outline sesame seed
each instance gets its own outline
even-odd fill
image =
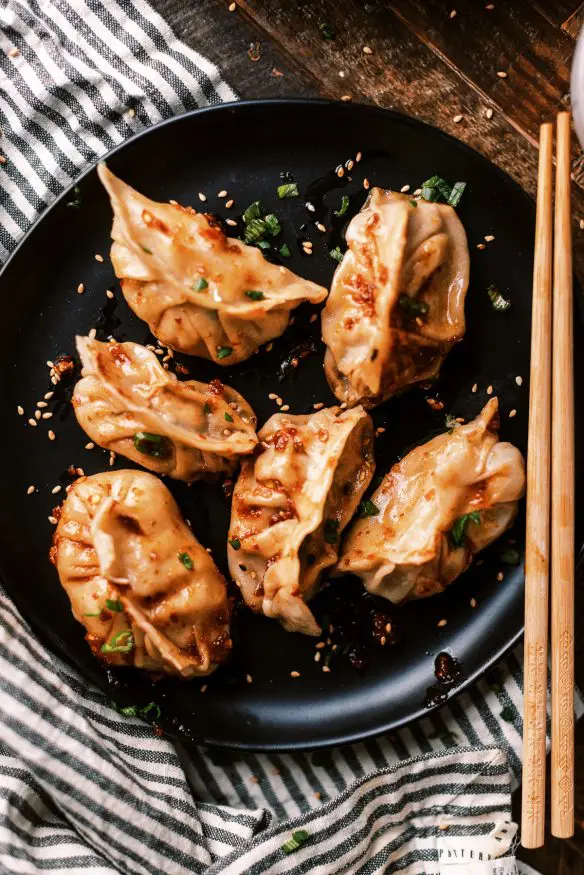
[[[51,376],[51,382],[53,385],[57,385],[58,381],[58,380],[55,376]]]
[[[453,121],[454,123],[458,123],[462,121],[463,117],[463,115],[462,114],[458,114],[453,117]]]
[[[57,522],[57,518],[51,515],[47,517],[50,524],[56,525],[58,521]]]
[[[155,354],[159,356],[163,356],[164,354],[164,350],[159,347],[158,347],[154,349]]]
[[[227,225],[231,226],[235,226],[237,225],[237,221],[230,218],[229,218],[225,220]]]
[[[497,71],[497,76],[502,79],[508,78],[507,77],[507,72],[503,71]]]
[[[136,110],[132,107],[128,109],[126,113],[129,118],[134,118],[136,114]]]
[[[234,12],[236,9],[236,4],[237,3],[233,2],[229,5],[228,10],[230,12]]]
[[[313,313],[310,318],[309,321],[309,323],[313,323],[318,319],[317,314]]]
[[[48,392],[44,394],[46,395],[43,396],[45,400],[48,400],[52,398],[54,394],[53,390]]]
[[[347,405],[348,406],[346,402],[343,402],[340,406],[340,407],[342,410],[347,409]]]
[[[49,440],[54,441],[56,438],[54,431],[50,430],[47,433]]]
[[[307,247],[303,245],[303,250],[306,255],[312,255],[312,248]]]
[[[477,602],[475,598],[474,597],[470,599],[470,605],[472,608],[476,608],[477,604]]]
[[[441,619],[437,624],[438,627],[443,627],[448,624],[446,619]]]
[[[225,202],[225,206],[227,209],[231,208],[234,204],[234,199],[230,199]]]
[[[47,367],[52,368],[53,368],[54,364],[52,361],[48,360],[46,362]]]
[[[504,578],[504,575],[502,571],[499,571],[496,577],[497,581],[501,582]]]
[[[287,404],[286,404],[282,406],[281,409],[282,412],[286,412],[290,410],[290,406]]]
[[[223,198],[227,196],[227,190],[222,189],[224,190],[219,191],[216,197]]]
[[[209,685],[205,684],[200,688],[200,693],[205,693],[208,688],[208,686]]]
[[[322,671],[326,673],[330,673],[331,670],[329,666],[325,665],[322,666]]]
[[[37,407],[40,408],[45,408],[49,405],[44,401],[40,401],[38,402],[37,403]]]
[[[487,11],[492,11],[495,7],[496,6],[492,3],[490,3],[486,5],[485,8]]]
[[[300,673],[297,671],[292,671],[291,670],[290,675],[292,678],[296,678],[300,677]]]
[[[269,397],[270,400],[275,400],[277,397],[276,393],[269,393],[268,397]]]
[[[94,256],[95,260],[99,263],[103,263],[104,261],[104,260],[103,256],[99,254],[95,254]]]
[[[363,180],[363,187],[366,191],[367,190],[370,188],[370,184],[368,179],[367,178]]]
[[[283,404],[282,398],[278,396],[277,396],[275,400],[277,405],[280,406]]]
[[[89,442],[85,445],[85,449],[87,450],[91,450],[95,447],[95,443],[93,442]]]
[[[455,18],[457,14],[457,10],[453,9],[450,13],[449,17],[451,19]]]
[[[199,199],[201,202],[205,202],[207,199],[205,194],[201,192],[199,192],[198,195]]]
[[[347,170],[351,171],[352,170],[354,166],[354,162],[353,159],[349,159],[346,163]]]
[[[77,292],[78,294],[82,294],[85,290],[85,287],[83,283],[79,283],[79,284],[77,287]]]
[[[62,486],[60,485],[56,485],[51,491],[52,494],[56,494],[60,492],[62,488]]]
[[[113,299],[114,297],[114,292],[108,289],[109,290],[106,290],[106,295],[108,299]]]
[[[376,436],[379,436],[386,432],[386,429],[382,427],[378,427],[376,431]]]
[[[28,419],[28,424],[33,427],[35,427],[37,426],[37,422],[35,419],[31,418]]]
[[[420,196],[422,192],[422,190],[421,188],[417,188],[413,193],[413,197]]]
[[[320,662],[321,658],[321,654],[320,651],[317,651],[314,655],[314,660],[316,663]]]
[[[411,187],[409,184],[405,184],[400,190],[403,193],[408,193]]]
[[[487,108],[485,112],[485,115],[487,119],[491,119],[493,116],[493,109],[491,108]]]
[[[488,395],[491,395],[493,393],[493,389],[492,385],[489,385],[486,391]]]
[[[368,46],[363,46],[363,48],[362,50],[364,54],[370,55],[373,53],[371,48]]]
[[[9,50],[8,55],[8,56],[12,58],[16,57],[20,54],[18,48],[14,47]]]
[[[385,627],[385,631],[389,634],[391,631],[392,627],[390,622],[388,622]]]
[[[231,433],[229,429],[224,429],[223,431],[223,435],[225,436],[229,436]]]
[[[246,675],[246,680],[248,684],[254,683],[253,682],[253,677],[249,674]]]
[[[476,382],[475,384],[473,384],[471,391],[474,393],[476,393],[478,389],[478,386]]]
[[[521,386],[523,382],[523,380],[521,376],[516,376],[515,381],[518,386]]]
[[[17,408],[17,412],[20,416],[24,415],[24,408],[20,405],[18,405]]]
[[[320,402],[313,404],[313,409],[315,410],[319,410],[323,408],[324,407],[324,403]]]
[[[324,648],[325,646],[325,642],[323,641],[319,641],[315,646],[316,649],[319,650]]]
[[[41,411],[37,410],[36,410],[34,414],[34,416],[36,420],[40,420],[41,416]]]
[[[29,495],[34,493],[35,491],[35,487],[34,485],[30,485],[27,489],[27,494]]]
[[[273,348],[273,342],[270,342],[265,346],[266,352],[270,352]]]
[[[307,202],[305,205],[307,210],[310,212],[315,212],[316,208],[315,207],[311,202]]]
[[[381,646],[385,646],[386,642],[386,636],[381,636],[380,641]]]
[[[584,230],[584,219],[580,219],[579,224],[580,229],[583,230]]]
[[[356,153],[355,160],[357,163],[361,161],[362,157],[362,153],[360,151]]]
[[[439,827],[440,830],[443,831],[447,830],[448,829],[448,825],[446,824],[440,824]]]
[[[109,463],[110,467],[113,466],[116,458],[116,454],[114,451],[110,451],[109,459]]]
[[[342,95],[340,99],[344,102],[349,102],[352,100],[352,96],[348,94],[344,94],[346,95]]]
[[[480,250],[484,250],[486,247],[484,243],[479,243],[476,248]]]
[[[320,232],[324,233],[326,232],[326,228],[322,223],[318,222],[316,223],[316,227]]]
[[[344,177],[345,172],[344,168],[340,164],[336,169],[336,175],[340,178]]]
[[[7,159],[4,155],[0,155],[0,164],[4,165],[5,164],[7,163]]]
[[[339,77],[344,78],[346,74],[345,73],[344,71],[339,71],[338,73]]]
[[[495,239],[494,235],[485,235],[484,240],[487,242],[491,242],[495,240]]]
[[[516,409],[512,409],[509,413],[509,418],[512,418],[516,416],[517,415],[517,411]]]
[[[42,415],[42,419],[47,420],[45,419],[49,419],[53,417],[53,413],[51,412],[44,412]]]

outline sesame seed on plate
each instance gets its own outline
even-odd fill
[[[130,118],[134,118],[136,114],[136,110],[134,108],[130,107],[126,112],[126,115]]]
[[[493,389],[492,385],[489,385],[486,391],[488,395],[492,395],[493,391]]]
[[[315,212],[316,208],[315,207],[311,202],[307,202],[305,205],[307,210],[310,212]]]
[[[344,94],[340,98],[342,102],[349,102],[352,100],[352,96],[349,94]]]
[[[321,641],[319,641],[315,646],[316,649],[319,650],[324,648],[325,646],[325,642]]]
[[[41,412],[40,410],[36,410],[34,414],[34,416],[36,420],[40,420],[41,416]]]
[[[495,240],[495,236],[493,235],[485,235],[484,240],[487,242],[491,242]]]
[[[474,393],[476,393],[478,389],[478,387],[477,383],[474,383],[471,390]]]
[[[47,420],[45,419],[49,419],[53,417],[53,413],[51,412],[44,412],[42,415],[42,419]]]
[[[521,376],[516,376],[515,381],[518,386],[521,386],[523,382],[523,380]]]
[[[102,255],[100,254],[95,254],[94,256],[95,260],[99,263],[103,263],[104,261],[104,259]]]
[[[366,177],[363,181],[363,187],[366,191],[367,190],[370,188],[370,183],[368,179]]]
[[[272,350],[273,346],[273,342],[270,342],[265,346],[266,352],[270,352]]]
[[[20,405],[18,405],[17,408],[17,412],[20,416],[24,415],[24,408]]]
[[[437,626],[440,627],[445,627],[443,626],[447,625],[447,620],[443,618],[439,622],[438,620]]]
[[[45,408],[49,405],[44,401],[38,401],[37,403],[37,407],[40,408]]]
[[[454,123],[458,123],[462,121],[463,119],[463,114],[458,114],[453,117],[453,121]]]
[[[114,451],[110,451],[109,458],[109,463],[110,467],[113,466],[116,458],[116,454]]]
[[[274,400],[278,397],[276,393],[269,393],[268,397],[270,400]]]
[[[507,77],[507,72],[503,71],[497,71],[497,76],[502,79],[508,78]]]
[[[336,175],[340,178],[344,177],[345,171],[344,166],[340,165],[336,168]]]
[[[254,683],[253,682],[253,677],[249,674],[246,675],[246,680],[248,684]]]
[[[234,199],[230,199],[225,202],[225,206],[227,209],[231,208],[234,204]]]
[[[364,54],[370,55],[373,53],[372,49],[368,46],[363,46],[363,48],[362,50]]]
[[[471,607],[474,608],[477,606],[477,602],[475,598],[473,597],[472,597],[469,602]]]
[[[54,393],[53,391],[50,391],[46,393],[43,396],[45,400],[49,400],[53,397]]]
[[[207,684],[203,684],[200,689],[200,693],[205,693],[208,688],[208,686]]]
[[[457,14],[457,10],[453,9],[453,11],[452,9],[449,16],[451,20],[452,19],[455,18]]]
[[[316,223],[316,227],[320,232],[324,233],[326,232],[326,228],[322,223],[318,222]]]
[[[517,410],[516,409],[512,409],[509,413],[509,418],[512,418],[516,416],[517,412]]]
[[[324,403],[320,402],[313,404],[313,409],[315,410],[319,410],[323,408],[324,407]]]
[[[362,157],[362,152],[358,151],[355,157],[355,160],[357,163],[361,161]]]
[[[353,159],[349,159],[346,163],[347,170],[351,171],[352,170],[354,166],[354,162]]]
[[[229,218],[225,220],[227,225],[231,226],[235,226],[237,225],[237,221],[230,218]]]
[[[584,219],[580,219],[579,222],[579,226],[581,230],[584,230]]]
[[[408,184],[406,184],[400,189],[401,193],[406,193],[410,191],[411,186]]]
[[[384,636],[381,636],[380,641],[381,646],[385,646],[386,642],[386,636],[382,635]]]
[[[34,418],[29,418],[28,420],[28,424],[33,427],[36,427],[38,423],[37,422]]]
[[[312,323],[313,323],[318,319],[317,314],[313,313],[310,318],[309,322]]]
[[[62,488],[62,486],[61,485],[57,485],[53,487],[51,491],[52,494],[56,494],[60,492]]]
[[[279,406],[282,406],[283,402],[281,397],[277,396],[275,400],[276,400],[276,404]]]
[[[56,438],[56,436],[53,430],[49,430],[47,434],[49,440],[54,441]]]
[[[281,409],[282,412],[286,412],[290,410],[290,405],[286,404],[282,406]]]
[[[77,292],[78,294],[82,294],[85,290],[85,287],[83,283],[79,283],[77,287]]]
[[[492,3],[490,3],[486,5],[485,8],[487,11],[492,11],[495,7],[496,6]]]
[[[236,4],[237,3],[233,2],[228,6],[228,11],[230,12],[234,12],[236,9]]]
[[[114,294],[113,291],[108,289],[107,291],[106,289],[106,295],[108,299],[112,299],[114,298]]]
[[[199,199],[201,202],[205,202],[207,199],[205,194],[201,192],[199,192],[198,195]]]
[[[322,667],[322,671],[325,673],[330,673],[331,671],[330,667],[326,665],[323,665]]]
[[[291,670],[290,675],[292,678],[296,678],[300,677],[300,673],[297,671],[292,671]]]
[[[485,116],[487,119],[491,119],[493,116],[493,109],[489,107],[490,108],[487,108],[485,112]]]
[[[48,520],[52,525],[56,525],[58,521],[57,518],[51,515],[49,517],[48,515]]]
[[[35,487],[34,485],[30,485],[27,489],[27,494],[29,495],[35,492]]]
[[[91,450],[95,447],[95,443],[93,442],[89,442],[85,445],[85,449],[87,450]]]
[[[484,243],[479,243],[476,248],[480,250],[484,250],[486,247]]]
[[[504,578],[504,573],[501,571],[499,571],[496,577],[499,582],[501,582]]]
[[[318,663],[321,659],[321,655],[320,651],[317,651],[314,655],[314,661]]]
[[[224,190],[219,191],[216,197],[223,198],[227,196],[227,190],[223,189]]]
[[[16,57],[20,54],[18,49],[16,47],[12,47],[8,52],[8,56],[12,58]]]

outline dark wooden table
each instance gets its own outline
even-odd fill
[[[412,0],[239,0],[151,0],[182,40],[214,61],[241,98],[322,96],[395,108],[444,129],[491,158],[533,195],[536,184],[538,126],[543,120],[552,120],[558,110],[569,106],[569,74],[576,38],[584,22],[584,4],[575,0]],[[584,725],[577,729],[576,833],[572,841],[547,840],[545,849],[529,853],[520,850],[519,856],[545,875],[584,875]],[[584,215],[584,155],[574,140],[573,203],[576,272],[584,286],[584,230],[579,227]],[[577,647],[576,671],[581,684],[584,679],[584,647]],[[580,574],[577,599],[581,602],[584,588]]]

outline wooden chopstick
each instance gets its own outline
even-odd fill
[[[552,574],[551,578],[552,712],[551,795],[552,835],[559,837],[570,837],[574,831],[574,494],[573,334],[572,315],[572,256],[570,186],[570,113],[562,112],[557,119],[556,185],[555,198],[553,307],[552,410]]]
[[[553,125],[549,123],[540,126],[540,141],[533,288],[527,476],[527,503],[525,581],[524,695],[522,805],[522,844],[528,848],[540,847],[544,843],[545,812],[547,661],[550,491],[550,430],[552,303],[552,155]]]

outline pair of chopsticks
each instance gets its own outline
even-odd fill
[[[522,844],[529,849],[544,845],[545,819],[547,665],[548,657],[548,586],[551,548],[551,828],[553,836],[570,837],[574,830],[574,469],[572,258],[570,190],[570,113],[562,112],[557,115],[556,136],[555,205],[552,196],[553,174],[553,124],[541,125],[533,288],[527,486],[524,700],[523,742],[524,746],[522,805]]]

